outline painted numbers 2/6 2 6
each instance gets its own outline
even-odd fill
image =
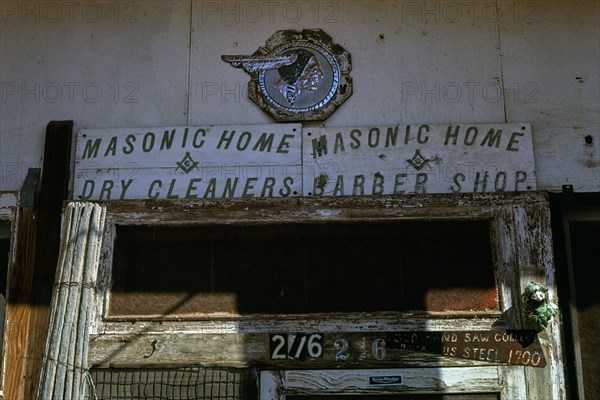
[[[302,361],[313,358],[321,358],[323,355],[323,335],[318,333],[308,334],[303,334],[299,333],[294,335],[290,334],[271,334],[269,338],[270,356],[271,360],[297,359]]]
[[[339,338],[333,341],[333,347],[336,352],[335,357],[335,361],[344,361],[348,360],[351,356],[350,345],[349,341],[343,338]],[[369,349],[371,354],[374,359],[381,361],[385,359],[387,355],[386,343],[384,339],[377,338],[372,341]],[[366,353],[362,352],[360,353],[364,355]]]

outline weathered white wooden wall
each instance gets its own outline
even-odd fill
[[[539,189],[560,190],[563,184],[573,184],[575,191],[600,191],[599,7],[598,1],[513,0],[508,1],[294,0],[263,2],[224,0],[122,0],[34,1],[0,0],[0,190],[19,190],[29,167],[40,167],[45,125],[49,120],[74,119],[75,129],[203,124],[247,124],[271,122],[269,118],[246,98],[247,75],[221,61],[221,54],[252,54],[277,29],[322,28],[353,55],[354,95],[325,123],[329,126],[463,122],[532,122]]]

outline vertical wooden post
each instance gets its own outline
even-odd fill
[[[52,121],[47,126],[41,184],[37,210],[38,228],[37,232],[34,279],[32,285],[32,295],[30,328],[32,333],[27,351],[27,380],[25,390],[26,398],[34,398],[40,371],[48,327],[48,316],[59,251],[62,207],[67,197],[69,177],[73,121]]]
[[[40,169],[29,169],[28,173],[22,188],[19,216],[16,227],[17,231],[15,262],[9,266],[7,293],[5,344],[6,343],[4,395],[5,399],[25,399],[24,388],[26,373],[26,354],[30,329],[30,314],[31,290],[33,278],[36,240],[36,226],[37,220],[34,214],[34,198],[40,176]]]
[[[7,390],[5,395],[6,399],[30,399],[34,398],[42,360],[48,327],[48,315],[59,250],[62,206],[67,197],[70,163],[73,121],[52,121],[47,125],[41,183],[41,187],[36,207],[25,208],[21,216],[23,223],[27,225],[19,229],[17,245],[21,251],[14,269],[19,271],[12,283],[16,287],[11,291],[16,295],[8,299],[9,308],[14,306],[19,312],[18,316],[8,314],[8,347],[13,347],[7,363]],[[14,372],[11,362],[16,362]]]

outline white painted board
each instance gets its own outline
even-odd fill
[[[190,1],[145,0],[141,1],[58,1],[35,0],[25,2],[0,0],[0,190],[20,191],[29,168],[42,168],[46,125],[52,120],[73,120],[75,131],[84,128],[110,128],[126,126],[188,125],[189,61]]]
[[[530,122],[535,132],[535,155],[539,172],[537,176],[539,187],[545,190],[562,191],[562,185],[572,185],[574,192],[600,192],[600,67],[600,47],[598,41],[600,34],[600,1],[586,1],[566,2],[556,1],[539,3],[533,2],[498,2],[503,15],[514,15],[514,11],[521,11],[521,16],[526,18],[526,23],[512,18],[501,19],[499,25],[502,47],[502,66],[505,96],[506,118],[510,121],[526,120]],[[556,39],[560,31],[560,40]]]
[[[525,191],[536,189],[535,173],[530,124],[467,124],[334,127],[303,129],[304,186],[306,195],[322,195],[329,196],[437,193]]]
[[[300,124],[241,125],[235,126],[202,126],[93,130],[82,130],[78,133],[75,171],[74,198],[88,200],[160,199],[202,199],[307,196],[361,196],[393,194],[527,191],[536,189],[535,170],[530,125],[523,124],[481,124],[411,125],[302,128]]]
[[[88,200],[158,199],[203,199],[269,197],[286,197],[302,194],[301,161],[301,124],[268,124],[268,125],[202,126],[120,129],[86,129],[78,131],[75,167],[74,198]]]

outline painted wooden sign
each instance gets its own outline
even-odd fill
[[[336,196],[435,193],[528,191],[536,189],[531,130],[529,124],[469,124],[350,127],[303,127],[299,124],[271,124],[265,125],[175,127],[99,130],[85,129],[78,132],[73,198],[84,200],[163,199],[209,199],[304,196]]]
[[[396,332],[323,334],[319,333],[303,334],[270,334],[269,339],[269,348],[270,360],[286,360],[291,363],[302,362],[328,362],[348,363],[401,361],[407,352],[425,353],[448,357],[502,364],[542,367],[546,366],[546,360],[539,341],[535,332],[526,330],[508,330],[504,331],[464,331],[424,332],[416,331]]]
[[[500,365],[520,365],[540,368],[548,365],[543,350],[535,332],[520,330],[467,330],[463,331],[390,331],[348,332],[319,332],[193,333],[161,332],[145,333],[141,336],[137,333],[92,335],[89,363],[99,366],[145,366],[162,364],[176,366],[191,362],[200,362],[207,365],[215,364],[244,366],[256,364],[280,369],[341,368],[359,367],[364,368],[384,368],[398,366],[455,365],[471,366],[477,363]]]
[[[431,193],[487,192],[521,191],[534,190],[536,185],[530,124],[464,124],[430,125],[415,125],[340,127],[304,129],[303,136],[304,176],[304,190],[306,194],[331,196]]]
[[[301,159],[301,124],[271,124],[267,125],[233,126],[203,126],[99,130],[85,129],[78,132],[73,198],[85,200],[160,199],[209,199],[295,196],[302,194]]]

